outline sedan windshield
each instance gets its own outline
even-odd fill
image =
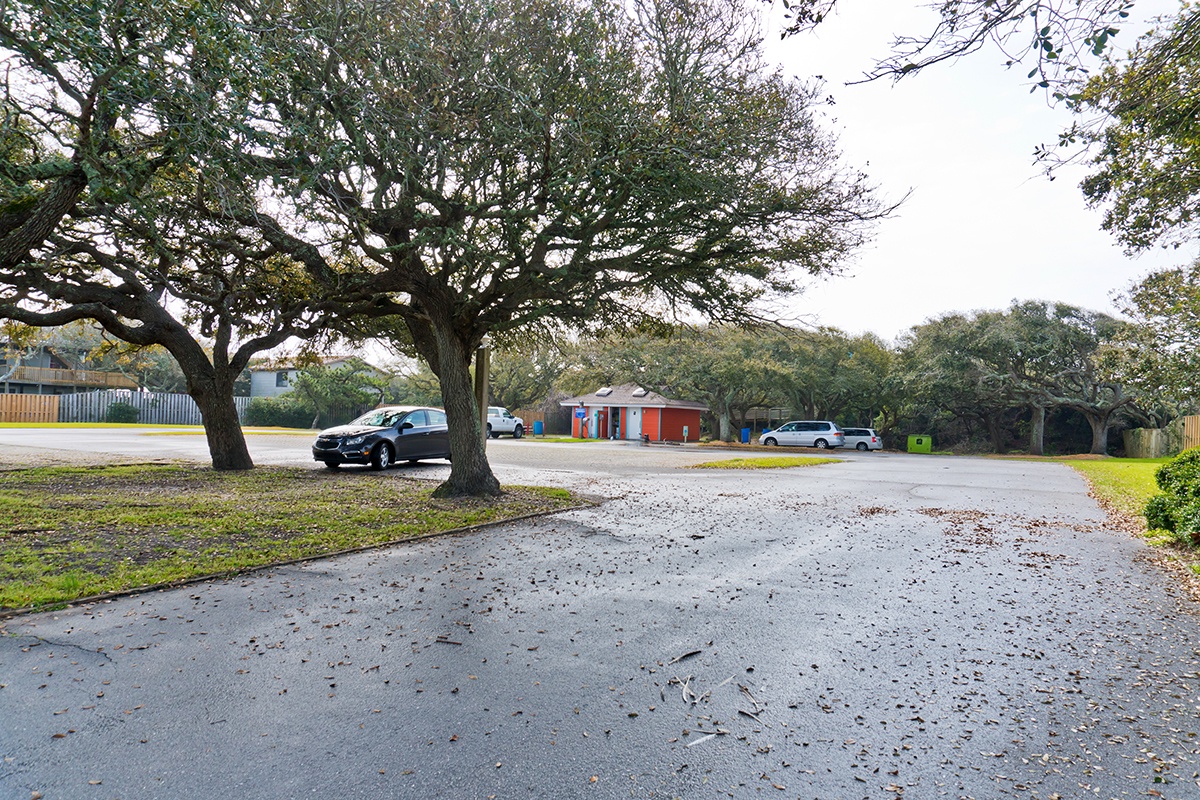
[[[395,426],[406,413],[390,409],[378,409],[367,413],[353,421],[352,424],[368,426],[387,427]]]

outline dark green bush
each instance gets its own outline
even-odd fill
[[[105,422],[112,423],[122,423],[129,424],[137,422],[140,414],[140,410],[128,403],[118,401],[110,404],[106,411],[105,418]]]
[[[313,412],[286,398],[255,398],[248,404],[245,414],[245,424],[251,426],[297,428],[310,428],[314,416]]]
[[[1178,540],[1193,546],[1200,546],[1200,448],[1194,448],[1180,454],[1159,468],[1155,474],[1156,482],[1164,493],[1151,498],[1148,502],[1144,512],[1148,527],[1165,529],[1174,532]]]
[[[1193,448],[1182,453],[1158,469],[1155,476],[1158,486],[1166,493],[1181,499],[1200,499],[1200,448]]]
[[[1176,527],[1176,517],[1179,510],[1179,502],[1174,496],[1166,494],[1159,494],[1150,498],[1146,505],[1144,512],[1149,529],[1161,529],[1174,532]]]
[[[1176,515],[1175,535],[1180,541],[1195,546],[1200,545],[1200,500],[1192,500],[1180,508]]]

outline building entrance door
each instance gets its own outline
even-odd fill
[[[636,408],[629,408],[627,414],[627,429],[625,433],[625,439],[639,440],[642,435],[642,409]]]

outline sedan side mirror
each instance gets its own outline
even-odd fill
[[[402,423],[399,428],[402,432],[406,430],[411,429],[415,427],[413,423],[405,421],[407,422]]]

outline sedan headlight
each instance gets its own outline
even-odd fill
[[[345,445],[352,446],[362,444],[369,436],[364,435],[345,440]]]

